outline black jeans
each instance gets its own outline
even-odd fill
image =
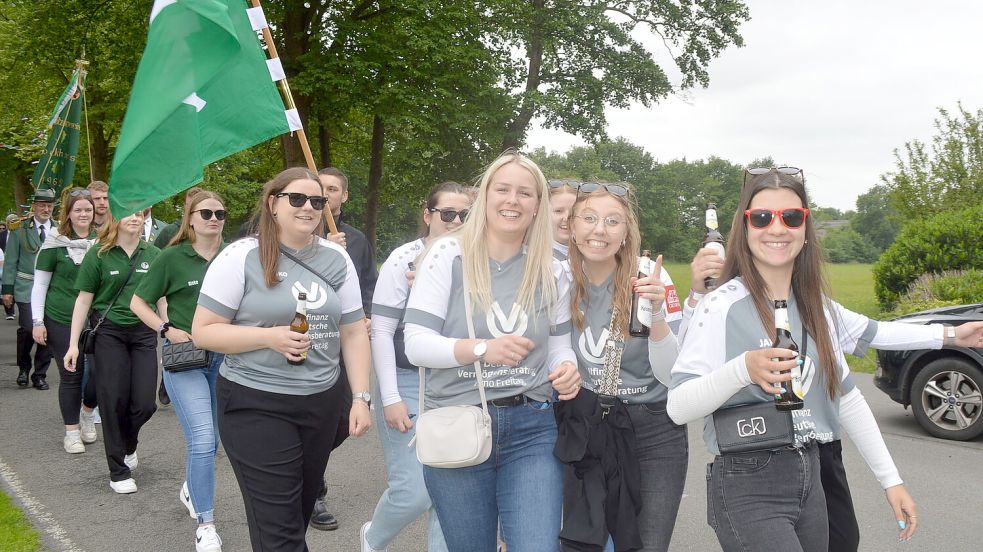
[[[75,372],[69,372],[64,367],[64,357],[68,349],[70,338],[70,325],[62,324],[46,316],[44,320],[47,333],[48,346],[52,353],[60,374],[59,393],[59,404],[63,420],[65,425],[75,425],[79,423],[79,407],[80,403],[91,409],[97,405],[93,374],[89,373],[89,378],[83,391],[82,385],[83,377],[88,367],[84,359],[87,355],[80,355]]]
[[[220,375],[217,384],[218,425],[223,444],[243,496],[253,552],[300,552],[308,550],[305,536],[336,434],[343,401],[342,386],[336,384],[331,389],[311,395],[285,395],[258,390],[232,382]]]
[[[822,483],[827,503],[827,513],[829,524],[829,552],[857,552],[859,545],[859,529],[851,494],[848,484],[842,458],[842,447],[840,439],[819,445],[820,462]]]
[[[142,324],[131,327],[121,327],[106,319],[97,331],[95,343],[95,361],[99,367],[96,377],[96,387],[102,422],[104,444],[112,481],[121,481],[131,477],[129,468],[124,464],[124,456],[136,452],[139,431],[156,410],[157,358],[156,350],[157,336],[154,331]]]
[[[51,348],[37,344],[33,338],[33,325],[31,307],[30,302],[17,302],[18,319],[17,340],[17,363],[20,371],[31,372],[31,347],[36,347],[34,353],[34,373],[31,378],[45,377],[52,358]]]

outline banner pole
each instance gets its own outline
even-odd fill
[[[302,128],[294,132],[298,140],[306,161],[308,168],[312,173],[317,174],[318,170],[312,154],[305,130]],[[277,81],[282,95],[288,109],[292,110],[296,108],[289,85],[285,77],[284,79]],[[272,35],[268,26],[262,28],[263,37],[267,47],[267,51],[270,59],[274,59],[279,58]],[[331,213],[330,205],[326,205],[323,214],[324,219],[331,234],[339,233],[333,217]],[[250,3],[253,8],[262,8],[260,0],[250,0]]]
[[[77,67],[80,74],[79,79],[79,83],[80,91],[83,103],[83,113],[85,121],[86,131],[87,150],[89,162],[90,183],[94,181],[93,174],[93,160],[91,138],[88,120],[87,103],[87,98],[85,84],[85,79],[87,75],[85,68],[89,63],[85,58],[84,46],[82,52],[80,59],[76,60]]]

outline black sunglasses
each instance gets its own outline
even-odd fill
[[[214,214],[216,220],[221,221],[225,220],[227,211],[223,210],[199,209],[191,212],[193,213],[198,212],[203,220],[207,221],[211,219]]]
[[[451,209],[428,208],[429,213],[440,213],[440,218],[443,222],[448,223],[452,222],[455,217],[459,217],[461,223],[464,222],[469,212],[469,209],[458,211]]]
[[[579,188],[579,192],[586,193],[591,193],[603,188],[607,192],[615,196],[624,197],[628,195],[629,189],[627,185],[619,184],[607,184],[595,182],[581,182]]]
[[[321,196],[309,196],[306,194],[293,192],[295,193],[280,192],[274,195],[275,198],[287,197],[290,205],[296,208],[301,208],[309,200],[312,208],[316,210],[323,210],[328,198]]]
[[[784,166],[782,167],[773,167],[767,168],[763,167],[749,168],[745,169],[743,185],[746,185],[749,176],[755,176],[768,173],[773,170],[782,174],[793,176],[799,175],[804,182],[804,173],[802,169],[795,167]]]
[[[790,229],[796,229],[801,227],[804,223],[810,211],[808,208],[788,208],[780,210],[760,209],[749,209],[744,211],[749,223],[753,228],[760,229],[769,227],[773,222],[775,216],[778,215],[784,226]]]

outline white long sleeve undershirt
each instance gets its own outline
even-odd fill
[[[49,287],[52,276],[52,272],[35,269],[31,296],[31,302],[32,320],[44,320],[44,310],[47,291]]]
[[[726,362],[721,368],[701,377],[690,379],[671,389],[668,398],[667,413],[676,424],[682,425],[704,417],[714,412],[732,396],[745,387],[752,384],[745,362],[745,353]]]
[[[839,410],[839,417],[840,425],[857,447],[868,466],[884,489],[903,483],[898,470],[888,450],[870,407],[858,388],[854,388],[840,399]]]
[[[372,336],[371,345],[373,364],[379,386],[382,405],[389,406],[402,400],[398,388],[396,374],[396,360],[394,340],[394,336],[400,320],[377,313],[372,318]]]

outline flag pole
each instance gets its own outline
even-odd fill
[[[93,162],[91,138],[88,120],[87,103],[87,98],[85,86],[85,78],[88,74],[84,67],[90,64],[85,58],[85,51],[83,47],[80,59],[76,60],[76,65],[79,72],[79,82],[80,92],[83,103],[83,112],[85,120],[87,148],[89,163],[90,182],[94,181],[93,174]]]
[[[309,169],[312,173],[317,174],[318,170],[304,129],[301,128],[293,132],[295,132]],[[274,59],[279,58],[272,35],[268,26],[263,26],[262,31],[263,37],[267,47],[268,54],[270,59]],[[289,85],[286,78],[277,81],[286,104],[287,109],[292,110],[296,108]],[[331,212],[330,205],[326,205],[323,216],[331,234],[339,233]],[[262,8],[260,0],[250,0],[250,3],[253,8]]]

